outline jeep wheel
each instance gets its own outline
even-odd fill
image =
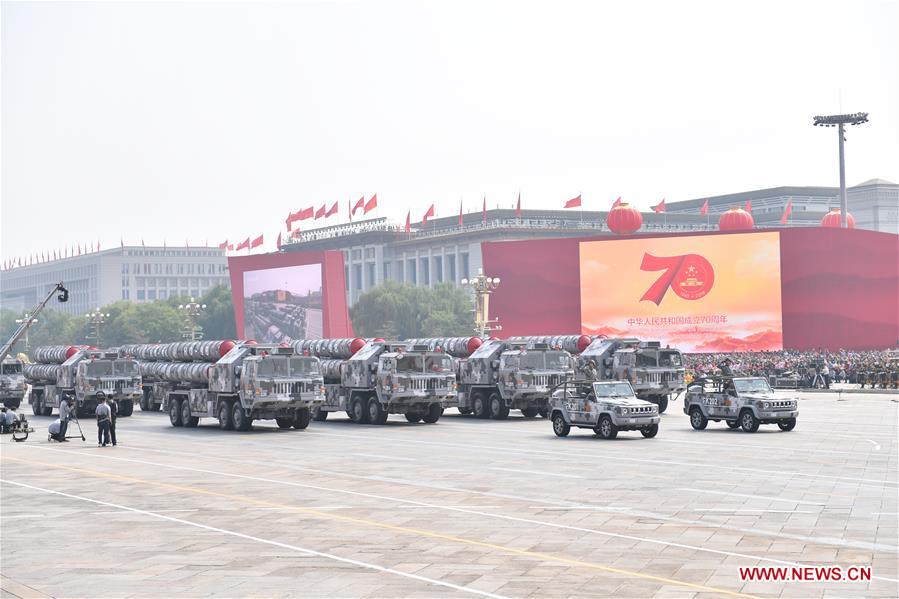
[[[247,415],[240,401],[235,401],[232,410],[232,420],[234,425],[234,429],[238,431],[249,431],[252,427],[252,418]]]
[[[657,402],[658,408],[660,414],[664,413],[668,407],[669,399],[666,395],[659,397]]]
[[[223,430],[233,430],[233,422],[231,418],[231,406],[229,401],[225,400],[220,400],[218,408],[218,413],[219,427]]]
[[[369,423],[379,425],[386,424],[387,420],[388,414],[376,396],[374,395],[369,398],[367,405],[367,419]]]
[[[290,429],[293,425],[293,419],[289,417],[280,417],[275,419],[279,429]]]
[[[186,399],[181,402],[181,417],[182,425],[186,427],[196,427],[199,421],[199,417],[191,416],[191,413],[189,401]]]
[[[614,439],[617,437],[618,430],[608,415],[601,416],[601,418],[596,428],[596,432],[601,438],[609,440]]]
[[[489,408],[483,394],[479,392],[473,396],[473,412],[475,417],[484,419],[489,417]]]
[[[422,419],[425,423],[432,424],[437,422],[443,413],[443,409],[438,402],[434,402],[429,405],[427,411],[423,416]]]
[[[319,407],[316,407],[314,413],[314,420],[317,422],[323,422],[327,420],[328,416],[328,412],[323,410]]]
[[[297,409],[295,418],[293,422],[293,427],[297,430],[302,430],[307,428],[310,423],[312,418],[312,414],[310,408],[304,408],[306,407]]]
[[[641,433],[644,438],[652,438],[656,436],[658,432],[659,428],[659,424],[654,424],[650,426],[641,429]]]
[[[411,423],[419,423],[422,419],[422,415],[418,412],[407,412],[405,415],[406,420]]]
[[[704,430],[707,426],[708,420],[702,412],[701,408],[694,406],[690,411],[690,422],[692,427],[696,430]]]
[[[507,418],[509,414],[509,408],[501,397],[496,393],[492,393],[489,398],[489,402],[490,418],[498,420],[502,420]]]
[[[535,407],[528,407],[521,410],[524,417],[528,418],[532,418],[536,417],[538,413],[538,409]]]
[[[754,415],[751,410],[744,410],[740,417],[740,426],[744,432],[755,432],[758,430],[760,423],[758,419]]]
[[[796,425],[796,418],[789,418],[789,419],[778,421],[778,426],[782,431],[786,432],[790,431],[794,429]]]
[[[740,424],[739,420],[726,420],[725,422],[730,429],[735,429],[739,428]]]
[[[179,427],[183,426],[181,406],[181,401],[178,399],[172,398],[169,403],[169,410],[170,422],[172,426]]]
[[[565,420],[561,413],[558,412],[552,416],[552,424],[554,433],[559,437],[567,437],[570,431],[570,426]]]

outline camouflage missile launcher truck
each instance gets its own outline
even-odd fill
[[[0,403],[7,408],[18,409],[26,393],[27,386],[23,372],[23,363],[18,359],[11,357],[7,357],[0,362]]]

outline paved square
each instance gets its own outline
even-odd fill
[[[338,417],[303,431],[281,431],[264,422],[247,433],[219,431],[211,419],[196,429],[173,429],[165,414],[139,412],[119,420],[119,447],[96,448],[94,422],[83,423],[88,440],[52,445],[45,440],[50,418],[31,417],[37,432],[25,443],[2,442],[2,597],[112,597],[425,597],[477,595],[492,597],[700,597],[723,596],[794,597],[899,597],[897,566],[897,395],[801,394],[799,425],[787,434],[769,425],[750,435],[712,422],[706,431],[692,431],[679,400],[670,406],[655,440],[624,432],[612,442],[578,429],[565,439],[556,438],[546,420],[479,421],[450,411],[435,425],[410,424],[394,415],[386,426],[358,426]],[[793,566],[872,565],[871,581],[741,581],[739,568]]]

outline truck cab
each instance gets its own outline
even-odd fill
[[[75,384],[76,404],[83,413],[93,413],[97,405],[96,394],[102,390],[108,399],[118,400],[120,416],[131,416],[135,402],[139,402],[142,395],[142,381],[138,362],[132,358],[120,357],[117,349],[102,351],[88,351],[85,359],[78,362],[75,367]]]
[[[739,427],[746,432],[756,432],[761,424],[777,424],[782,431],[790,431],[795,427],[798,416],[798,400],[777,396],[764,377],[755,377],[713,376],[697,379],[688,386],[684,401],[684,413],[689,416],[692,427],[697,430],[705,429],[709,421],[725,421],[728,427],[734,429]]]
[[[23,364],[20,360],[10,357],[6,357],[0,364],[0,402],[6,407],[12,409],[17,409],[21,403],[25,395],[27,387],[23,371]]]
[[[639,430],[644,437],[651,438],[656,436],[660,419],[658,408],[655,404],[637,398],[633,389],[628,381],[568,381],[553,388],[549,401],[549,406],[554,433],[558,436],[563,437],[568,435],[571,427],[592,429],[597,436],[606,439],[614,439],[620,431],[628,431]]]

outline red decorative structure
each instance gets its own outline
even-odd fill
[[[752,230],[754,226],[754,220],[751,214],[740,208],[731,208],[720,216],[718,225],[720,231],[729,231]]]
[[[841,224],[841,211],[838,207],[831,210],[821,219],[821,227],[829,227],[840,228]],[[847,228],[855,228],[855,221],[853,215],[847,212],[846,218],[847,224]]]
[[[618,234],[628,234],[636,232],[642,227],[643,221],[641,213],[635,208],[626,203],[621,203],[610,210],[607,217],[607,225],[612,232]]]

